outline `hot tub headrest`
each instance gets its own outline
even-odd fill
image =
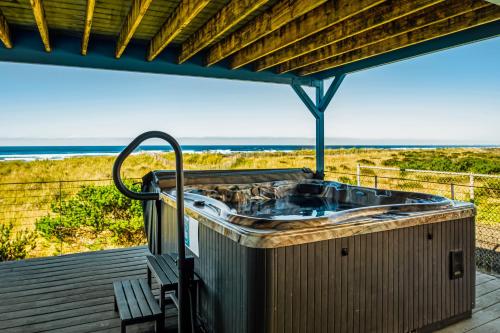
[[[192,171],[185,171],[185,185],[222,184],[245,184],[269,182],[281,180],[286,180],[299,181],[305,179],[312,179],[315,175],[310,169],[304,168],[298,168],[292,169],[273,169],[251,170],[214,170]],[[162,190],[175,187],[175,171],[154,171],[143,177],[143,183],[156,183]]]

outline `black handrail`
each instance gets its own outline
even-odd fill
[[[190,268],[187,264],[185,252],[184,219],[184,182],[182,152],[180,145],[173,137],[166,133],[159,131],[150,131],[140,135],[129,144],[118,156],[113,166],[113,179],[116,186],[121,193],[130,198],[140,200],[160,200],[160,193],[152,192],[135,192],[128,189],[123,182],[121,178],[121,167],[124,161],[143,141],[153,138],[159,138],[168,142],[172,147],[175,153],[176,175],[176,197],[178,232],[178,268],[179,272],[178,283],[178,305],[179,309],[178,324],[178,331],[184,333],[191,332],[191,324],[190,303],[188,291],[189,283]],[[158,223],[161,221],[159,216]]]

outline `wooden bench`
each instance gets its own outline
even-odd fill
[[[150,289],[145,279],[139,279],[137,280],[130,280],[116,281],[113,283],[115,298],[115,311],[118,311],[121,321],[121,332],[125,333],[127,325],[146,322],[155,320],[156,324],[156,332],[160,332],[163,330],[164,322],[164,316]]]

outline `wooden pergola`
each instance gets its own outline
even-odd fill
[[[291,85],[317,120],[317,171],[321,175],[323,171],[324,127],[324,112],[346,74],[372,67],[500,35],[500,7],[497,0],[486,1],[478,0],[193,0],[0,0],[0,61],[57,65],[256,81]],[[310,86],[316,88],[316,100],[312,102],[301,86]],[[336,77],[329,89],[323,91],[323,79]]]

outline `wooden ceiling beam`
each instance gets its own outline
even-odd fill
[[[384,41],[366,46],[303,68],[297,72],[302,76],[313,74],[334,68],[347,64],[410,46],[444,36],[475,27],[495,21],[500,20],[500,8],[495,5],[488,5],[488,6],[426,26],[422,28],[392,37]]]
[[[326,2],[328,0],[281,0],[264,13],[254,19],[243,27],[210,48],[206,60],[206,65],[209,66],[214,64],[249,45],[259,39],[278,29]]]
[[[319,62],[362,47],[380,42],[395,36],[419,29],[424,27],[489,5],[487,2],[474,0],[455,0],[453,1],[447,1],[393,21],[340,41],[286,62],[278,66],[277,73],[284,73]]]
[[[31,5],[35,20],[37,26],[43,43],[44,45],[45,51],[50,52],[51,50],[49,35],[44,9],[41,0],[30,0],[30,5]]]
[[[192,21],[212,0],[183,0],[177,7],[161,28],[152,39],[149,45],[147,60],[150,61],[154,60],[174,38],[186,28]]]
[[[2,41],[6,48],[12,48],[12,42],[11,40],[9,27],[7,21],[3,15],[1,11],[0,12],[0,40]]]
[[[359,0],[355,1],[349,0],[339,0],[335,1],[329,1],[325,4],[315,9],[250,45],[235,54],[231,60],[230,67],[236,69],[278,50],[325,29],[352,16],[369,9],[385,1],[386,0]]]
[[[93,16],[94,12],[95,4],[95,0],[87,0],[86,16],[85,21],[84,31],[82,40],[81,53],[82,55],[86,55],[87,53],[89,39],[90,35]]]
[[[369,11],[361,13],[338,23],[320,32],[298,42],[281,49],[257,61],[254,66],[255,70],[259,71],[267,69],[290,60],[352,36],[387,23],[427,7],[445,0],[417,0],[413,1],[403,0],[395,0],[390,2],[382,3]]]
[[[143,18],[152,1],[153,0],[133,0],[133,2],[129,12],[122,26],[120,34],[118,40],[115,52],[115,57],[120,58],[135,32]]]
[[[214,41],[258,9],[271,0],[232,0],[214,16],[201,28],[196,32],[186,41],[182,44],[178,62],[181,64],[209,45]]]

